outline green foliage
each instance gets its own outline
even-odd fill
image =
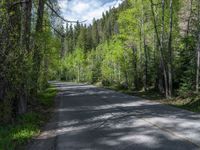
[[[128,57],[133,55],[132,54],[132,50],[130,49],[126,49],[126,52],[123,48],[123,44],[116,37],[111,41],[100,44],[96,49],[84,54],[83,50],[79,49],[76,49],[73,53],[68,55],[65,59],[64,63],[64,67],[67,70],[66,75],[69,80],[70,76],[74,76],[77,80],[78,81],[88,81],[92,83],[103,80],[106,80],[110,82],[119,82],[127,79],[124,79],[126,75],[127,74],[131,74],[130,69],[131,71],[132,64],[131,66],[132,57]]]
[[[172,40],[169,39],[170,27],[170,1],[165,1],[164,20],[162,27],[162,9],[161,5],[153,5],[154,17],[152,13],[151,1],[147,0],[140,1],[126,0],[117,8],[113,8],[103,14],[101,19],[97,20],[93,20],[93,24],[87,27],[83,25],[77,24],[72,30],[71,26],[68,30],[71,36],[70,38],[74,39],[73,43],[74,47],[70,49],[63,62],[64,66],[62,70],[67,80],[89,82],[91,83],[100,82],[105,85],[116,85],[120,87],[127,84],[130,89],[143,90],[151,89],[153,88],[161,93],[165,91],[164,76],[164,67],[167,72],[167,79],[169,76],[169,68],[172,67],[172,85],[175,95],[183,95],[194,90],[196,70],[196,58],[197,32],[197,13],[197,5],[196,1],[193,3],[191,15],[195,18],[190,20],[188,33],[183,33],[185,28],[181,24],[187,24],[183,18],[182,12],[189,12],[186,1],[173,1],[172,6]],[[161,40],[162,36],[162,52],[160,51],[159,44]],[[153,4],[160,4],[159,0],[152,0]],[[155,25],[157,28],[158,38],[156,34]],[[161,59],[161,52],[163,59],[163,65]],[[70,33],[75,33],[75,37]],[[86,46],[92,43],[92,46]]]
[[[78,48],[71,54],[68,54],[63,62],[63,67],[66,73],[66,79],[71,79],[69,80],[77,79],[78,82],[84,80],[84,73],[83,71],[86,59],[85,61],[85,55],[82,49]]]
[[[200,99],[199,95],[197,96],[193,96],[189,95],[191,99],[190,100],[188,103],[180,105],[181,104],[177,105],[174,105],[180,108],[189,110],[195,112],[200,112]]]
[[[23,144],[29,140],[31,138],[38,133],[39,133],[39,130],[40,122],[42,119],[40,115],[36,113],[28,113],[24,115],[18,117],[16,123],[12,125],[2,126],[0,126],[0,149],[5,150],[12,150],[16,149],[19,145]]]
[[[124,80],[125,81],[128,83],[128,77],[130,80],[129,75],[131,74],[132,62],[131,64],[133,54],[131,49],[124,49],[122,42],[116,39],[113,39],[115,40],[109,42],[109,45],[107,42],[103,48],[104,57],[102,63],[101,69],[102,77],[103,80],[107,80],[111,82],[118,82],[118,83]]]
[[[50,87],[45,90],[39,93],[37,98],[40,105],[41,104],[43,106],[48,108],[53,106],[54,102],[54,97],[55,97],[57,93],[57,89],[54,88],[54,87]]]
[[[38,94],[36,106],[33,111],[17,117],[16,120],[13,124],[1,125],[0,126],[0,149],[5,150],[15,150],[16,148],[21,149],[21,146],[27,142],[34,136],[35,136],[40,132],[40,128],[48,118],[46,114],[50,108],[54,105],[54,99],[57,93],[57,92],[56,88],[52,87],[50,87]],[[43,111],[46,110],[46,112]]]
[[[45,9],[42,17],[38,17],[35,11],[31,11],[37,7],[39,1],[35,2],[36,5],[29,5],[27,4],[34,1],[30,1],[24,4],[24,5],[28,5],[26,10],[24,10],[20,4],[16,4],[15,7],[10,7],[14,1],[6,1],[4,0],[0,2],[0,46],[1,51],[0,60],[0,71],[1,69],[0,78],[0,106],[1,110],[0,115],[0,122],[8,122],[13,120],[19,115],[25,113],[28,109],[27,104],[33,100],[37,94],[37,92],[47,88],[48,84],[47,81],[51,79],[55,79],[57,76],[60,54],[59,54],[61,46],[59,36],[55,35],[52,31],[51,25],[52,26],[50,14]],[[36,21],[39,18],[43,18],[41,27],[40,32],[36,31],[35,22],[33,23],[31,18]],[[29,12],[25,12],[29,9],[30,11],[29,16],[25,16]],[[23,108],[19,107],[23,106]]]

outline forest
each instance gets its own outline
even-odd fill
[[[133,90],[142,90],[146,91],[154,89],[155,91],[165,95],[167,99],[174,96],[185,95],[189,93],[198,93],[199,89],[199,61],[200,39],[200,29],[199,11],[200,4],[198,0],[186,0],[182,1],[168,0],[126,0],[117,8],[112,8],[108,11],[102,14],[102,18],[97,20],[94,19],[92,25],[87,26],[82,23],[77,22],[74,26],[67,24],[65,30],[65,37],[61,43],[61,56],[60,80],[95,83],[101,82],[105,86],[115,85],[122,88],[127,88]]]
[[[98,19],[94,18],[92,24],[86,24],[84,20],[69,20],[62,16],[57,0],[0,0],[0,124],[14,122],[17,117],[32,110],[38,94],[48,88],[48,81],[57,80],[75,82],[81,82],[93,84],[99,84],[103,86],[114,86],[132,91],[153,91],[162,95],[168,99],[181,96],[186,98],[194,94],[197,98],[199,94],[200,54],[200,4],[199,0],[124,0],[118,7],[114,7],[102,14],[102,18]]]

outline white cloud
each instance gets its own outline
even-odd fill
[[[59,5],[61,8],[62,14],[64,17],[65,18],[69,20],[77,20],[81,21],[86,20],[88,21],[86,23],[88,24],[92,23],[93,18],[99,19],[102,15],[102,13],[109,9],[111,7],[116,7],[120,4],[122,0],[59,0]]]
[[[75,13],[81,13],[87,11],[89,8],[90,7],[89,4],[83,2],[79,2],[78,4],[73,6],[72,11],[73,9]]]

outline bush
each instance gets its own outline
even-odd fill
[[[9,122],[10,120],[11,122],[12,116],[12,106],[10,101],[8,100],[6,101],[4,101],[0,102],[0,124],[4,124]]]
[[[119,89],[127,90],[129,87],[127,82],[122,82],[118,84],[117,87]]]
[[[193,95],[194,92],[191,90],[192,85],[187,83],[182,83],[178,91],[178,95],[182,97],[183,98],[185,98],[189,96]]]
[[[109,80],[102,80],[102,85],[105,86],[110,86],[111,84]]]
[[[11,124],[4,126],[0,126],[0,149],[5,150],[13,150],[17,148],[20,145],[26,142],[33,136],[39,132],[39,129],[41,117],[38,113],[27,113],[27,114],[19,116],[16,120],[15,124]]]
[[[24,144],[34,136],[38,134],[40,131],[40,126],[42,125],[49,119],[50,115],[48,115],[47,114],[52,107],[54,103],[54,97],[56,96],[57,90],[51,87],[39,93],[37,98],[37,102],[32,109],[32,111],[27,113],[23,115],[18,116],[15,120],[15,122],[8,124],[9,123],[0,125],[0,150],[7,150],[22,149],[20,146]],[[8,117],[5,115],[10,115],[10,109],[11,111],[9,104],[8,106],[2,103],[0,103],[0,121],[4,121],[5,122]]]

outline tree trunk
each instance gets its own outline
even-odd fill
[[[37,43],[35,45],[33,56],[33,94],[35,95],[37,94],[38,86],[38,82],[40,70],[42,56],[41,55],[41,50],[37,44],[40,43],[40,35],[43,31],[43,23],[44,9],[45,1],[47,0],[39,0],[38,11],[37,9],[37,14],[36,29],[35,28],[36,34],[36,39]]]
[[[198,8],[197,12],[198,10],[197,16],[198,14],[197,18],[198,16],[197,22],[198,22],[197,26],[198,24],[198,33],[197,48],[197,61],[196,76],[196,90],[197,94],[199,91],[199,77],[200,63],[200,3],[198,3]]]
[[[60,55],[61,59],[63,59],[65,55],[65,44],[64,46],[65,42],[65,37],[63,36],[61,36],[61,50]]]
[[[133,61],[134,71],[135,69],[134,74],[134,85],[136,90],[140,89],[139,88],[138,83],[138,72],[137,59],[137,48],[134,46],[132,46],[133,56]]]
[[[147,83],[148,69],[148,64],[147,55],[147,51],[146,40],[144,36],[144,49],[145,59],[145,63],[144,76],[144,90],[147,91]]]
[[[162,64],[161,59],[160,61],[158,69],[158,73],[157,71],[158,75],[157,73],[158,81],[158,88],[161,94],[162,92],[162,94],[165,93],[164,84],[163,80],[164,82],[163,77]]]
[[[78,66],[78,84],[80,81],[80,63]]]
[[[25,51],[29,52],[30,50],[30,40],[31,24],[31,19],[32,13],[31,15],[32,7],[32,0],[28,0],[28,1],[21,4],[21,30],[20,43],[20,47],[22,47]]]
[[[197,63],[196,76],[196,91],[198,94],[199,90],[199,76],[200,62],[200,32],[199,35],[198,40],[197,53]]]
[[[32,1],[33,0],[30,0],[21,4],[21,15],[20,38],[20,46],[21,50],[24,55],[25,58],[27,55],[30,51],[30,45],[29,47],[30,41],[31,19]],[[28,85],[29,83],[29,76],[27,75],[28,69],[26,66],[22,73],[21,80],[22,78],[22,82],[20,86],[20,92],[17,109],[18,113],[17,111],[18,114],[22,114],[26,112],[27,110],[27,103],[29,95]],[[25,79],[27,80],[24,80]]]
[[[170,0],[170,29],[169,34],[168,49],[169,56],[168,67],[168,76],[169,80],[168,78],[169,86],[169,98],[173,97],[172,96],[173,85],[171,84],[173,84],[172,81],[172,38],[173,22],[173,0]]]
[[[148,68],[147,61],[147,51],[146,46],[147,48],[146,43],[146,37],[145,33],[144,20],[145,19],[144,12],[144,7],[143,0],[142,1],[142,29],[143,43],[144,53],[145,57],[144,72],[144,82],[143,80],[144,86],[144,91],[147,91],[147,66]]]
[[[157,39],[158,45],[158,46],[160,53],[161,64],[163,72],[164,77],[165,89],[165,95],[168,99],[168,82],[167,71],[166,64],[164,58],[164,40],[163,42],[164,34],[164,23],[165,19],[164,21],[165,13],[165,0],[162,0],[162,24],[161,22],[162,26],[161,33],[161,39],[159,36],[158,32],[158,28],[157,24],[154,10],[153,6],[154,4],[153,5],[153,0],[150,0],[151,4],[151,9],[153,17],[154,27]]]
[[[37,17],[36,28],[36,32],[38,33],[42,32],[43,27],[43,23],[44,9],[45,1],[47,0],[39,0],[39,3],[37,12],[37,16],[38,18]]]
[[[166,64],[164,60],[164,53],[163,55],[164,47],[164,36],[165,28],[164,30],[165,24],[165,0],[162,0],[162,18],[161,25],[162,23],[161,27],[162,25],[161,30],[161,34],[160,47],[161,59],[163,72],[165,85],[165,95],[168,99],[169,95],[169,91],[168,82],[167,72],[167,68]]]
[[[190,11],[189,9],[190,13],[189,11],[190,14],[187,20],[187,26],[186,33],[186,37],[188,37],[190,29],[190,22],[192,18],[192,12],[193,0],[190,0],[190,5],[189,3],[190,7]],[[188,46],[188,42],[187,41],[185,47],[187,50]]]
[[[128,70],[127,72],[128,67],[127,69],[126,58],[125,53],[123,53],[123,55],[125,66],[124,73],[125,77],[125,81],[127,85],[129,85],[128,74]]]

